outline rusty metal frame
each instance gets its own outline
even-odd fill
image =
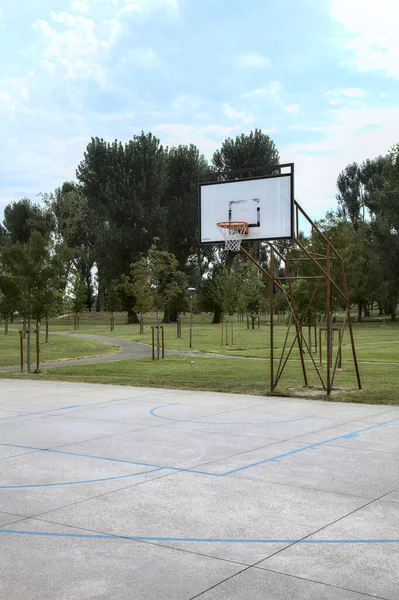
[[[295,344],[297,343],[305,387],[308,385],[307,366],[304,356],[303,346],[305,346],[313,366],[327,395],[331,394],[339,360],[342,350],[342,341],[345,328],[348,324],[352,353],[358,388],[361,389],[361,382],[355,347],[344,264],[342,257],[323,233],[310,218],[298,203],[294,199],[293,238],[285,243],[268,241],[264,242],[269,247],[269,270],[264,269],[257,261],[245,248],[241,247],[241,253],[247,258],[266,276],[270,283],[270,392],[274,392],[282,376]],[[302,332],[302,326],[323,280],[326,284],[327,353],[326,373],[324,379]],[[274,367],[274,295],[276,289],[285,295],[290,314],[289,322],[276,374]],[[342,327],[339,331],[339,341],[335,357],[332,354],[332,291],[338,293],[344,301],[346,309]],[[295,305],[292,282],[299,279],[314,280],[316,284],[303,316],[300,320]],[[292,275],[290,271],[290,263],[305,261],[312,264],[318,270],[319,274],[310,276]],[[311,250],[307,249],[299,238],[299,215],[305,218],[311,228]],[[285,266],[286,277],[274,276],[274,262],[276,256]],[[292,323],[294,323],[296,334],[287,354],[285,355],[289,333]],[[335,278],[331,272],[331,260],[337,260],[339,265],[340,279]],[[323,245],[323,254],[315,251],[316,239]],[[300,253],[300,257],[292,256],[293,252]],[[284,287],[283,282],[287,282],[288,290]],[[319,261],[323,261],[323,267]]]

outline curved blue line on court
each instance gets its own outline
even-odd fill
[[[22,489],[41,488],[56,487],[74,485],[78,485],[110,481],[129,478],[159,471],[164,469],[162,467],[158,467],[158,468],[131,474],[102,478],[87,480],[78,481],[60,482],[41,484],[17,485],[0,485],[0,489]]]
[[[299,543],[300,544],[372,544],[399,543],[399,539],[395,538],[389,539],[290,539],[258,539],[236,538],[211,538],[187,537],[138,536],[101,534],[65,533],[4,529],[0,529],[0,534],[5,534],[27,536],[62,538],[92,539],[107,540],[119,540],[173,542],[200,543],[260,544],[280,543],[289,544]]]
[[[167,417],[158,414],[154,412],[164,407],[180,405],[180,403],[172,403],[170,404],[166,404],[155,407],[148,412],[155,417],[166,420],[178,422],[183,422],[199,424],[220,425],[263,425],[270,424],[287,423],[300,421],[308,419],[313,418],[312,416],[308,416],[300,418],[284,420],[270,421],[246,422],[238,422],[208,421],[198,420],[202,418],[200,416],[196,419],[182,419]]]
[[[70,405],[57,408],[34,412],[26,413],[20,413],[12,416],[6,417],[1,417],[0,421],[7,421],[26,417],[58,412],[63,411],[91,407],[118,402],[129,401],[133,401],[160,395],[159,392],[140,396],[136,396],[125,398],[121,398],[97,402],[77,405]],[[183,392],[173,392],[174,395],[186,395],[191,393],[188,390]]]
[[[153,467],[156,469],[164,469],[216,477],[223,477],[261,465],[271,462],[277,462],[281,459],[312,449],[316,449],[331,442],[343,439],[354,439],[365,432],[391,424],[399,421],[399,417],[384,422],[375,424],[352,432],[331,438],[326,439],[288,452],[277,455],[221,473],[215,473],[187,468],[182,468],[166,465],[157,465],[135,461],[131,461],[91,455],[38,447],[27,446],[5,443],[0,443],[0,446],[7,447],[12,447],[37,451],[45,451],[50,453],[74,456],[78,457],[131,464],[148,467]]]

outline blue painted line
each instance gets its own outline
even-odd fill
[[[45,414],[58,412],[68,410],[84,408],[93,406],[97,406],[107,404],[126,401],[131,400],[131,401],[150,397],[159,396],[159,391],[157,393],[131,397],[132,396],[125,398],[108,400],[99,402],[89,403],[78,405],[71,405],[47,410],[28,413],[20,413],[16,415],[8,417],[4,417],[0,418],[0,421],[6,421],[23,418],[29,416]],[[177,395],[185,395],[191,392],[176,392]]]
[[[198,420],[202,418],[200,416],[196,419],[182,419],[167,417],[160,415],[155,412],[165,407],[172,406],[180,405],[180,403],[173,403],[171,404],[166,404],[158,406],[150,410],[149,413],[153,416],[161,419],[178,422],[182,422],[199,424],[222,425],[264,425],[295,422],[313,418],[312,416],[308,416],[300,418],[294,419],[283,420],[269,421],[245,422],[238,422],[208,421]]]
[[[49,449],[37,447],[0,443],[0,446],[12,447],[37,451],[44,451],[55,454],[68,455],[73,456],[107,461],[120,463],[131,464],[139,466],[151,467],[179,472],[185,472],[215,477],[223,477],[255,467],[264,464],[271,462],[277,462],[281,459],[312,449],[316,449],[321,446],[341,439],[347,439],[348,434],[339,436],[318,442],[278,455],[259,461],[222,473],[215,473],[187,468],[182,468],[166,465],[158,465],[134,461],[129,461],[105,457]],[[399,421],[399,417],[394,419],[367,427],[353,432],[349,435],[359,435],[364,432],[391,424]]]
[[[299,539],[257,539],[235,538],[208,538],[186,537],[137,536],[121,535],[70,533],[61,533],[41,531],[11,530],[13,529],[0,529],[0,534],[6,534],[26,536],[61,538],[94,539],[105,540],[159,541],[164,542],[208,543],[253,544],[263,544],[278,543],[291,544],[295,543],[304,544],[386,544],[399,543],[399,539]]]
[[[56,487],[74,485],[78,485],[110,481],[129,478],[159,471],[164,469],[161,467],[149,470],[131,474],[95,479],[78,481],[60,482],[42,484],[20,485],[0,485],[0,489],[24,489],[41,488]]]
[[[343,435],[339,436],[322,441],[288,452],[266,459],[223,473],[223,477],[229,475],[255,467],[268,462],[274,462],[277,458],[277,460],[289,456],[303,452],[310,449],[314,449],[321,446],[329,443],[335,441],[342,439],[348,439],[348,433]],[[364,428],[351,433],[349,437],[355,437],[367,431],[393,423],[399,421],[399,417],[391,420],[381,423]]]
[[[106,461],[148,467],[153,467],[157,469],[165,469],[173,471],[194,473],[197,474],[218,477],[224,476],[222,474],[212,473],[194,469],[169,466],[170,465],[159,465],[148,463],[99,456],[51,449],[40,447],[36,447],[4,443],[0,443],[0,446],[31,450],[34,451],[41,451],[54,454],[101,460]]]

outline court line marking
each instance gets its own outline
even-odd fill
[[[135,461],[131,461],[71,452],[37,447],[0,443],[0,446],[34,450],[35,451],[44,451],[55,454],[67,455],[127,464],[150,467],[181,472],[186,472],[208,476],[219,477],[223,477],[237,473],[270,462],[278,462],[282,459],[303,452],[307,450],[316,448],[334,441],[342,439],[353,439],[365,432],[371,430],[391,424],[399,421],[399,416],[397,418],[363,428],[355,431],[318,442],[256,462],[221,473],[215,473],[186,468],[182,468],[165,465],[157,465]],[[58,485],[54,482],[53,486]]]
[[[176,418],[166,417],[162,415],[156,414],[155,410],[156,411],[165,407],[181,405],[181,403],[172,403],[158,406],[150,410],[149,413],[153,416],[161,419],[178,422],[185,422],[199,424],[226,425],[261,425],[270,424],[287,423],[299,421],[314,418],[313,416],[308,416],[295,419],[280,420],[274,421],[246,422],[233,422],[211,421],[198,421],[203,417],[199,417],[196,419],[180,419]]]
[[[220,543],[263,544],[276,543],[293,544],[295,543],[302,544],[386,544],[399,543],[399,539],[308,539],[257,539],[235,538],[221,538],[179,537],[143,536],[115,535],[109,534],[58,533],[54,532],[5,529],[0,529],[0,534],[4,534],[28,536],[88,539],[145,541],[201,543]]]
[[[123,479],[131,478],[137,476],[143,475],[163,470],[162,466],[157,468],[153,469],[136,473],[117,476],[111,476],[111,477],[77,481],[63,482],[48,483],[40,484],[18,485],[0,485],[0,489],[23,489],[42,488],[55,487],[86,484],[102,482]]]
[[[19,413],[15,415],[7,417],[0,417],[0,421],[6,421],[23,418],[25,417],[50,413],[76,409],[113,403],[131,400],[130,401],[146,398],[150,398],[154,396],[158,396],[159,392],[157,393],[149,394],[141,396],[137,396],[124,398],[120,398],[109,400],[91,403],[82,404],[78,405],[70,405],[48,410],[26,413]],[[190,394],[190,391],[183,392],[173,392],[174,395],[183,395]]]

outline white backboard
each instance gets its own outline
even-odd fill
[[[200,184],[200,243],[223,243],[223,238],[217,226],[219,221],[248,221],[248,235],[244,236],[244,240],[271,240],[291,238],[293,234],[292,230],[293,214],[293,177],[292,173],[241,180],[204,184]]]

